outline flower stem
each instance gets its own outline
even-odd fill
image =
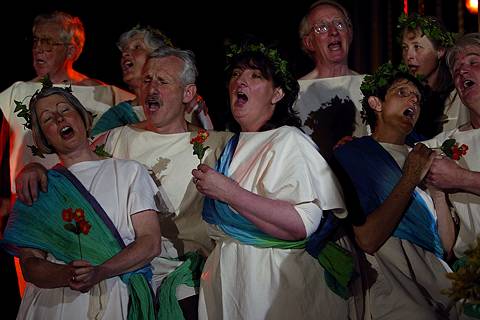
[[[82,250],[80,238],[80,234],[77,234],[78,238],[79,247],[80,253],[80,260],[83,260]]]

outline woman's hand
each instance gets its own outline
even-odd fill
[[[101,266],[92,266],[88,261],[82,260],[76,260],[68,264],[74,267],[74,274],[71,279],[69,283],[69,287],[73,290],[79,291],[83,293],[87,292],[95,285],[101,281],[104,280],[101,274]]]
[[[235,189],[239,188],[237,182],[219,173],[205,164],[200,164],[196,169],[192,170],[193,180],[196,186],[198,191],[207,196],[213,199],[222,201],[228,203],[229,196],[233,195]]]

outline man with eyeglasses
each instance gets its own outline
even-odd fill
[[[31,132],[24,127],[24,119],[16,116],[17,101],[27,105],[31,96],[42,87],[41,81],[47,74],[54,84],[72,85],[73,93],[84,105],[90,107],[89,111],[94,115],[94,123],[109,107],[122,101],[132,99],[133,95],[128,92],[89,77],[75,70],[72,66],[82,52],[85,40],[85,36],[83,24],[79,18],[63,12],[57,11],[52,13],[39,15],[34,19],[32,33],[32,50],[33,66],[37,75],[30,81],[18,81],[0,93],[0,107],[8,124],[10,136],[10,154],[9,158],[10,174],[12,197],[15,196],[15,186],[13,180],[23,166],[32,161],[40,162],[48,168],[59,162],[57,155],[42,155],[31,151],[28,146],[34,145]],[[8,212],[10,196],[0,196],[0,217],[6,216]],[[5,141],[0,135],[0,150],[8,150]]]
[[[303,123],[303,130],[310,135],[319,147],[322,154],[327,160],[331,157],[333,147],[341,137],[354,135],[361,136],[369,133],[367,126],[362,123],[360,116],[361,105],[359,102],[361,98],[360,85],[363,79],[363,75],[359,75],[348,67],[348,54],[353,35],[352,24],[347,11],[343,6],[334,1],[328,0],[319,0],[312,4],[300,23],[299,32],[302,48],[313,60],[315,64],[314,68],[299,80],[300,88],[299,98],[295,106]]]

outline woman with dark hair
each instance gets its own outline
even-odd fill
[[[150,261],[161,252],[161,238],[155,199],[158,189],[145,168],[135,161],[100,157],[90,149],[88,137],[92,122],[92,117],[70,90],[44,84],[43,88],[31,98],[29,112],[24,112],[28,125],[31,121],[32,134],[37,148],[44,154],[56,153],[62,162],[48,171],[48,192],[41,192],[31,207],[17,200],[5,230],[3,241],[19,258],[27,285],[17,319],[85,319],[89,318],[106,319],[118,319],[135,318],[154,319],[153,299],[149,285],[151,274]]]
[[[338,147],[333,154],[350,179],[344,179],[344,191],[353,198],[348,198],[349,203],[360,203],[356,211],[351,210],[350,214],[354,214],[353,231],[358,246],[364,251],[365,259],[361,272],[366,290],[366,310],[370,311],[365,317],[371,319],[457,319],[456,308],[449,309],[449,297],[441,293],[441,289],[449,288],[450,284],[446,274],[450,269],[445,261],[451,255],[455,237],[455,226],[444,193],[430,186],[425,190],[421,188],[422,180],[426,175],[435,156],[435,152],[419,142],[411,151],[405,144],[406,137],[413,129],[418,119],[422,106],[422,84],[404,68],[398,68],[388,63],[383,65],[372,76],[366,76],[362,84],[364,116],[373,130],[372,135],[359,138]]]
[[[312,140],[298,129],[299,121],[291,107],[297,96],[298,86],[278,52],[261,44],[250,44],[242,46],[231,45],[228,58],[230,110],[241,130],[226,146],[215,170],[203,164],[192,172],[197,189],[206,196],[203,214],[204,220],[209,223],[208,232],[217,244],[208,258],[203,271],[200,294],[199,315],[200,319],[292,319],[296,318],[355,319],[360,318],[360,308],[352,294],[350,280],[354,266],[353,257],[345,251],[353,249],[347,239],[339,237],[338,244],[328,241],[337,230],[338,219],[346,216],[342,195],[335,177],[326,162],[318,152]],[[319,262],[328,255],[327,251],[333,255],[326,258],[334,268],[326,270]],[[327,285],[326,279],[339,285],[335,293]],[[343,274],[336,267],[349,266]]]

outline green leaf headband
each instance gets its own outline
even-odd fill
[[[423,35],[426,35],[430,39],[438,41],[442,47],[447,48],[452,47],[454,44],[455,34],[442,29],[440,23],[432,17],[424,17],[418,14],[419,13],[414,13],[408,16],[403,12],[398,19],[397,30],[399,31],[398,42],[402,44],[402,38],[403,30],[408,29],[414,30],[419,28]]]
[[[374,95],[383,87],[389,84],[394,77],[399,73],[409,74],[408,67],[404,64],[399,64],[396,68],[391,62],[387,62],[379,67],[374,73],[373,75],[366,75],[360,87],[360,89],[365,98]]]
[[[283,81],[286,87],[286,89],[291,90],[290,83],[294,78],[288,70],[288,63],[286,60],[282,59],[279,53],[276,49],[268,48],[264,44],[260,43],[256,43],[254,44],[249,44],[241,46],[234,44],[230,45],[227,49],[226,57],[227,57],[227,69],[231,68],[233,58],[239,55],[250,52],[251,53],[260,53],[264,56],[273,64],[275,71],[275,75],[278,75]]]
[[[28,106],[24,104],[26,98],[30,97],[33,99],[41,92],[54,86],[48,74],[40,80],[42,87],[40,90],[36,90],[34,94],[30,96],[25,97],[22,101],[14,100],[15,106],[14,113],[17,113],[17,116],[25,119],[25,123],[22,125],[27,129],[31,129],[31,112]],[[64,90],[70,93],[72,92],[71,84],[63,88]]]

